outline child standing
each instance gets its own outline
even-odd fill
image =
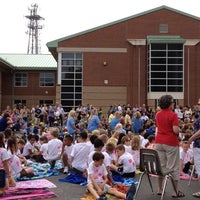
[[[134,196],[136,190],[135,185],[131,185],[127,194],[120,192],[110,186],[106,184],[107,180],[107,171],[103,163],[104,157],[105,156],[101,153],[103,152],[95,152],[93,156],[93,162],[90,163],[88,169],[87,168],[88,174],[87,183],[87,188],[91,194],[95,197],[96,200],[104,200],[108,199],[104,196],[106,193],[115,195],[117,197],[122,198],[128,200],[132,200]]]

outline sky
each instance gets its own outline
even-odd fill
[[[30,14],[29,8],[34,4],[38,4],[38,15],[44,18],[39,24],[44,27],[40,31],[39,37],[41,50],[43,54],[49,53],[46,43],[51,41],[87,30],[93,28],[112,22],[164,5],[187,13],[195,16],[200,17],[199,6],[199,0],[55,0],[1,0],[0,25],[1,25],[0,32],[0,53],[21,53],[26,54],[28,47],[28,37],[27,33],[28,29],[28,20],[25,16]]]

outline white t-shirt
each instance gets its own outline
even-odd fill
[[[34,145],[33,145],[28,141],[25,145],[23,149],[23,151],[22,155],[24,156],[28,156],[30,154],[29,150],[33,151],[34,149]]]
[[[64,150],[66,152],[68,159],[68,163],[71,164],[71,153],[73,148],[73,144],[72,144],[69,146],[65,145]]]
[[[128,173],[135,172],[136,168],[136,165],[134,160],[131,154],[127,152],[124,153],[120,156],[118,160],[118,164],[121,165],[122,163],[123,167],[123,173]]]
[[[106,167],[109,166],[110,166],[111,162],[111,160],[109,154],[106,152],[102,152],[102,153],[104,156],[104,161],[103,162]],[[93,162],[93,156],[96,151],[92,151],[92,153],[91,151],[88,157],[88,167],[90,163]]]
[[[47,147],[48,147],[47,150],[48,148],[47,153],[47,160],[57,160],[61,154],[62,149],[62,145],[63,145],[62,141],[56,138],[52,139],[46,144],[48,144]]]
[[[132,150],[131,146],[123,145],[125,148],[125,152],[131,153],[132,151]]]
[[[87,167],[88,155],[89,155],[91,146],[86,143],[82,143],[82,142],[80,143],[76,143],[73,147],[71,154],[72,159],[73,157],[72,163],[72,167],[77,169],[78,170],[83,172]]]
[[[8,150],[8,154],[10,157],[9,164],[12,176],[15,178],[20,176],[20,172],[22,171],[21,162],[18,156],[14,154],[12,154],[10,150]]]
[[[40,146],[40,150],[42,153],[42,155],[45,160],[47,160],[48,156],[48,143],[44,143]]]
[[[89,175],[92,174],[94,175],[94,179],[95,179],[97,183],[100,183],[104,181],[103,178],[104,176],[108,176],[106,175],[108,174],[105,166],[103,163],[101,166],[97,167],[94,165],[94,161],[92,161],[89,165],[88,169],[87,167],[88,176],[87,181],[88,185],[89,183],[93,183],[92,182]]]
[[[190,162],[193,157],[193,152],[190,150],[186,151],[188,152],[183,151],[183,149],[180,149],[180,158],[183,162],[184,166],[187,162]]]
[[[1,148],[0,146],[0,169],[4,169],[3,161],[11,159],[10,158],[10,157],[6,149],[5,148]]]
[[[138,150],[132,150],[131,154],[135,162],[136,166],[139,166],[140,162],[140,151]]]

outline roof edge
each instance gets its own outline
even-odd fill
[[[99,29],[107,27],[111,25],[117,24],[127,20],[151,13],[162,9],[166,9],[183,15],[190,17],[197,20],[200,20],[200,18],[198,17],[187,13],[176,9],[174,8],[169,7],[165,5],[164,5],[157,7],[140,13],[127,17],[102,25],[89,29],[64,37],[51,41],[45,44],[49,48],[56,48],[58,47],[58,43],[65,40],[78,36],[94,31]]]

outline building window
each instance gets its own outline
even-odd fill
[[[82,103],[82,83],[83,61],[83,57],[82,53],[62,53],[61,68],[61,103],[65,111],[66,112],[70,111],[72,108],[76,107],[80,104]]]
[[[55,77],[54,73],[40,73],[40,87],[51,87],[55,85]]]
[[[26,105],[26,100],[19,99],[15,99],[17,100],[14,100],[14,104],[16,105],[23,104],[21,105]]]
[[[27,73],[24,73],[18,72],[16,73],[15,74],[15,86],[20,87],[26,87],[27,85],[28,80]]]
[[[53,100],[39,100],[39,105],[42,105],[46,104],[48,106],[53,104]]]
[[[184,58],[183,59],[184,51],[183,44],[165,44],[161,43],[163,44],[149,44],[148,49],[148,56],[149,54],[148,61],[148,92],[183,92],[184,84],[183,77],[184,79],[183,73],[184,75],[184,68],[183,64]]]
[[[160,33],[168,33],[168,24],[160,24]]]

